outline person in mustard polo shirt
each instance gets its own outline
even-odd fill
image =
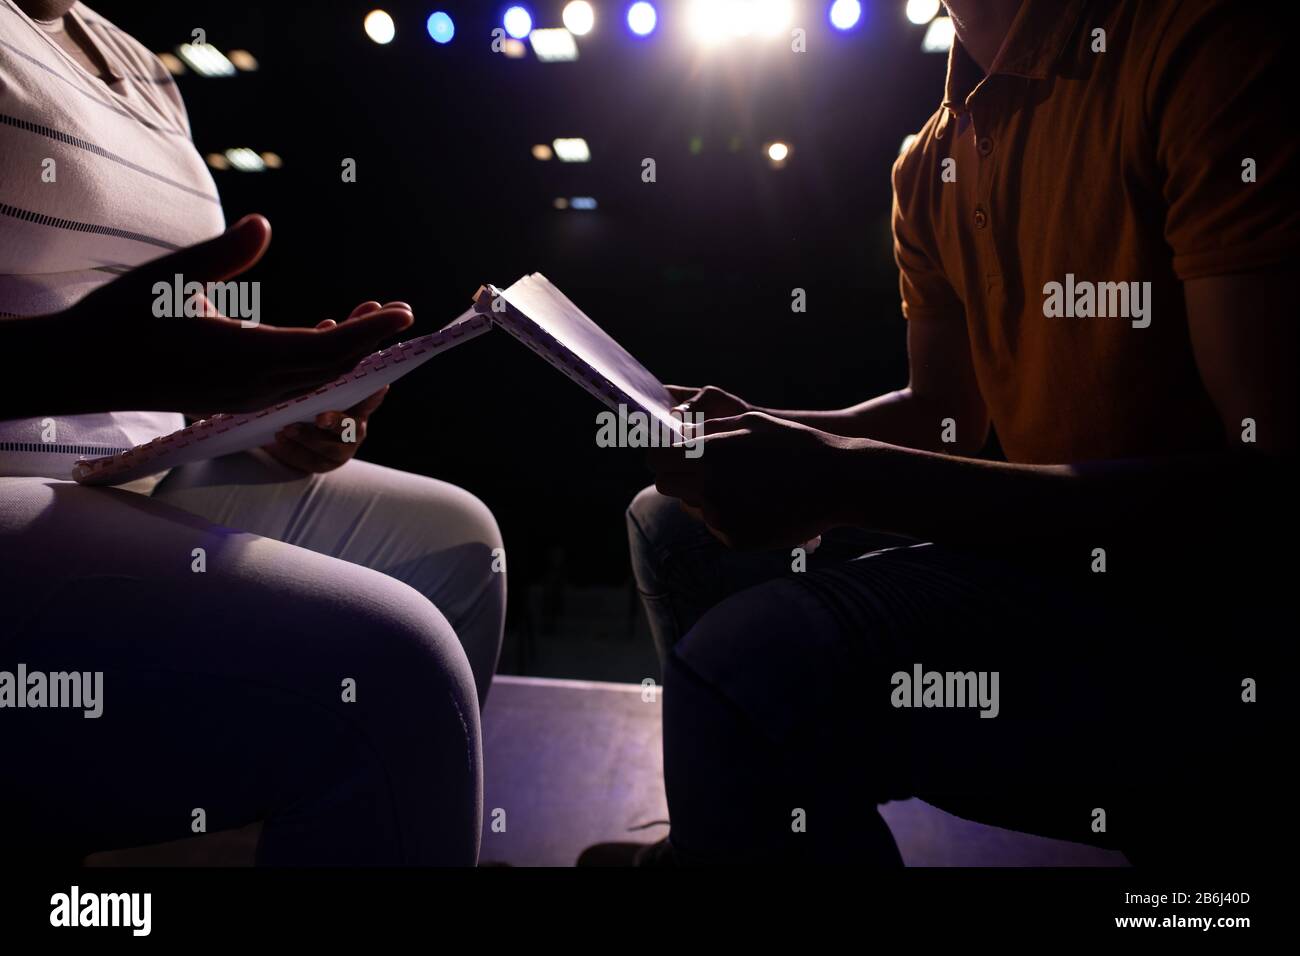
[[[655,451],[656,481],[628,509],[633,566],[664,665],[664,745],[671,837],[648,848],[626,847],[621,862],[901,862],[876,803],[915,796],[977,821],[1125,850],[1135,862],[1244,857],[1260,851],[1273,765],[1269,689],[1287,566],[1269,552],[1292,528],[1296,411],[1294,274],[1300,241],[1300,212],[1292,196],[1298,142],[1280,98],[1292,81],[1282,59],[1289,36],[1251,5],[1214,0],[947,0],[956,31],[942,102],[893,167],[893,227],[910,366],[908,386],[836,411],[767,410],[714,387],[677,390],[688,409],[708,416],[702,456]]]

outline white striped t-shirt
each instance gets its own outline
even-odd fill
[[[67,14],[82,27],[118,79],[108,82],[89,72],[11,0],[0,0],[0,317],[41,315],[63,310],[120,273],[221,232],[225,221],[213,179],[191,141],[187,112],[170,74],[148,49],[79,2]],[[77,459],[113,453],[178,429],[185,424],[180,413],[116,411],[94,414],[0,421],[0,475],[35,475],[67,479]],[[9,374],[22,357],[0,355],[1,374]],[[130,317],[105,317],[105,321],[130,321]]]

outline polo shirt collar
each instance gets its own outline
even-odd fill
[[[1047,79],[1056,67],[1067,41],[1074,31],[1087,0],[1024,0],[1010,27],[1006,38],[990,71],[990,75],[1007,75],[1035,79]],[[983,72],[955,37],[949,53],[943,107],[955,115],[966,111],[968,98],[985,77]]]

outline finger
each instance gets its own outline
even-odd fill
[[[184,281],[213,282],[223,281],[247,271],[263,256],[270,241],[271,231],[269,222],[261,215],[249,215],[239,220],[220,235],[153,261],[130,273],[121,280],[133,291],[141,287],[152,289],[153,282],[160,279],[172,281],[175,275],[183,275]]]
[[[331,319],[323,320],[315,326],[315,330],[322,330],[332,328],[336,326],[338,323]]]
[[[348,410],[349,414],[362,419],[366,419],[376,410],[380,407],[389,391],[390,386],[385,385],[383,388]]]
[[[384,304],[383,308],[400,308],[413,313],[413,308],[406,302],[398,300],[395,300]]]
[[[688,403],[697,399],[702,390],[701,388],[687,386],[667,385],[665,387],[673,399],[680,405]]]
[[[381,341],[406,329],[413,323],[414,317],[409,310],[384,308],[324,330],[310,330],[300,360],[301,366],[316,367],[341,363],[350,358],[355,362],[376,350]]]
[[[360,304],[349,314],[348,319],[354,319],[372,312],[380,310],[383,306],[378,302],[373,300],[369,300]]]
[[[263,446],[265,451],[282,464],[299,471],[309,473],[315,473],[322,470],[324,463],[299,444],[278,437],[273,443]]]

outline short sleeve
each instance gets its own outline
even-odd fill
[[[920,182],[919,139],[895,161],[891,174],[893,193],[891,224],[895,260],[898,267],[902,310],[904,318],[963,316],[962,305],[941,267],[933,242],[933,216]]]
[[[1294,259],[1300,249],[1300,205],[1294,201],[1298,139],[1282,96],[1290,81],[1284,69],[1284,48],[1295,40],[1265,12],[1234,0],[1200,0],[1180,4],[1171,16],[1156,49],[1146,87],[1146,110],[1166,207],[1165,236],[1172,251],[1174,271],[1182,280],[1272,267]]]

